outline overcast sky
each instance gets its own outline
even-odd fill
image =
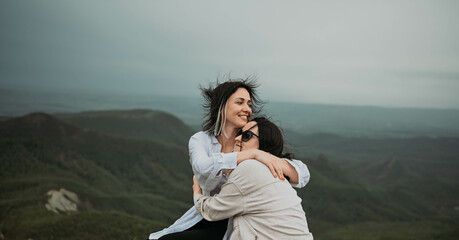
[[[459,1],[431,0],[397,1],[323,1],[233,1],[94,1],[35,1],[1,0],[0,5],[0,24],[1,28],[0,47],[0,88],[48,89],[54,91],[81,91],[144,94],[161,94],[199,97],[198,85],[210,82],[229,73],[234,77],[257,75],[261,84],[260,92],[264,99],[276,101],[410,107],[459,108]]]

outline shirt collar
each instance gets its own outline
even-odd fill
[[[221,144],[217,141],[219,140],[212,134],[211,133],[211,138],[212,144]]]

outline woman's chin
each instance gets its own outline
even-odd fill
[[[232,125],[237,129],[240,129],[244,127],[246,124],[247,123],[238,122]]]
[[[227,124],[229,123],[237,129],[241,129],[242,128],[247,124],[247,122],[241,119],[236,120],[238,121],[233,121],[227,122]]]
[[[243,120],[239,120],[241,121],[238,121],[239,128],[243,128],[247,123],[247,121]]]

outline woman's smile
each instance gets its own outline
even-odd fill
[[[248,121],[248,115],[239,115],[239,117],[246,121]]]

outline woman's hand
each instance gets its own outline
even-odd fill
[[[202,194],[202,191],[200,186],[195,176],[193,176],[193,187],[192,185],[193,191],[193,196],[197,194]]]
[[[284,173],[285,172],[289,173],[286,175],[293,179],[289,175],[293,171],[296,175],[296,170],[289,164],[283,159],[272,155],[272,154],[266,152],[258,149],[248,149],[237,153],[237,163],[238,165],[242,162],[249,159],[254,159],[266,165],[270,170],[274,177],[280,176],[280,180],[285,180]]]
[[[256,157],[255,159],[266,165],[270,170],[274,177],[279,177],[280,180],[285,180],[284,173],[283,174],[282,163],[283,165],[285,160],[284,160],[264,151],[258,150],[256,153]]]

